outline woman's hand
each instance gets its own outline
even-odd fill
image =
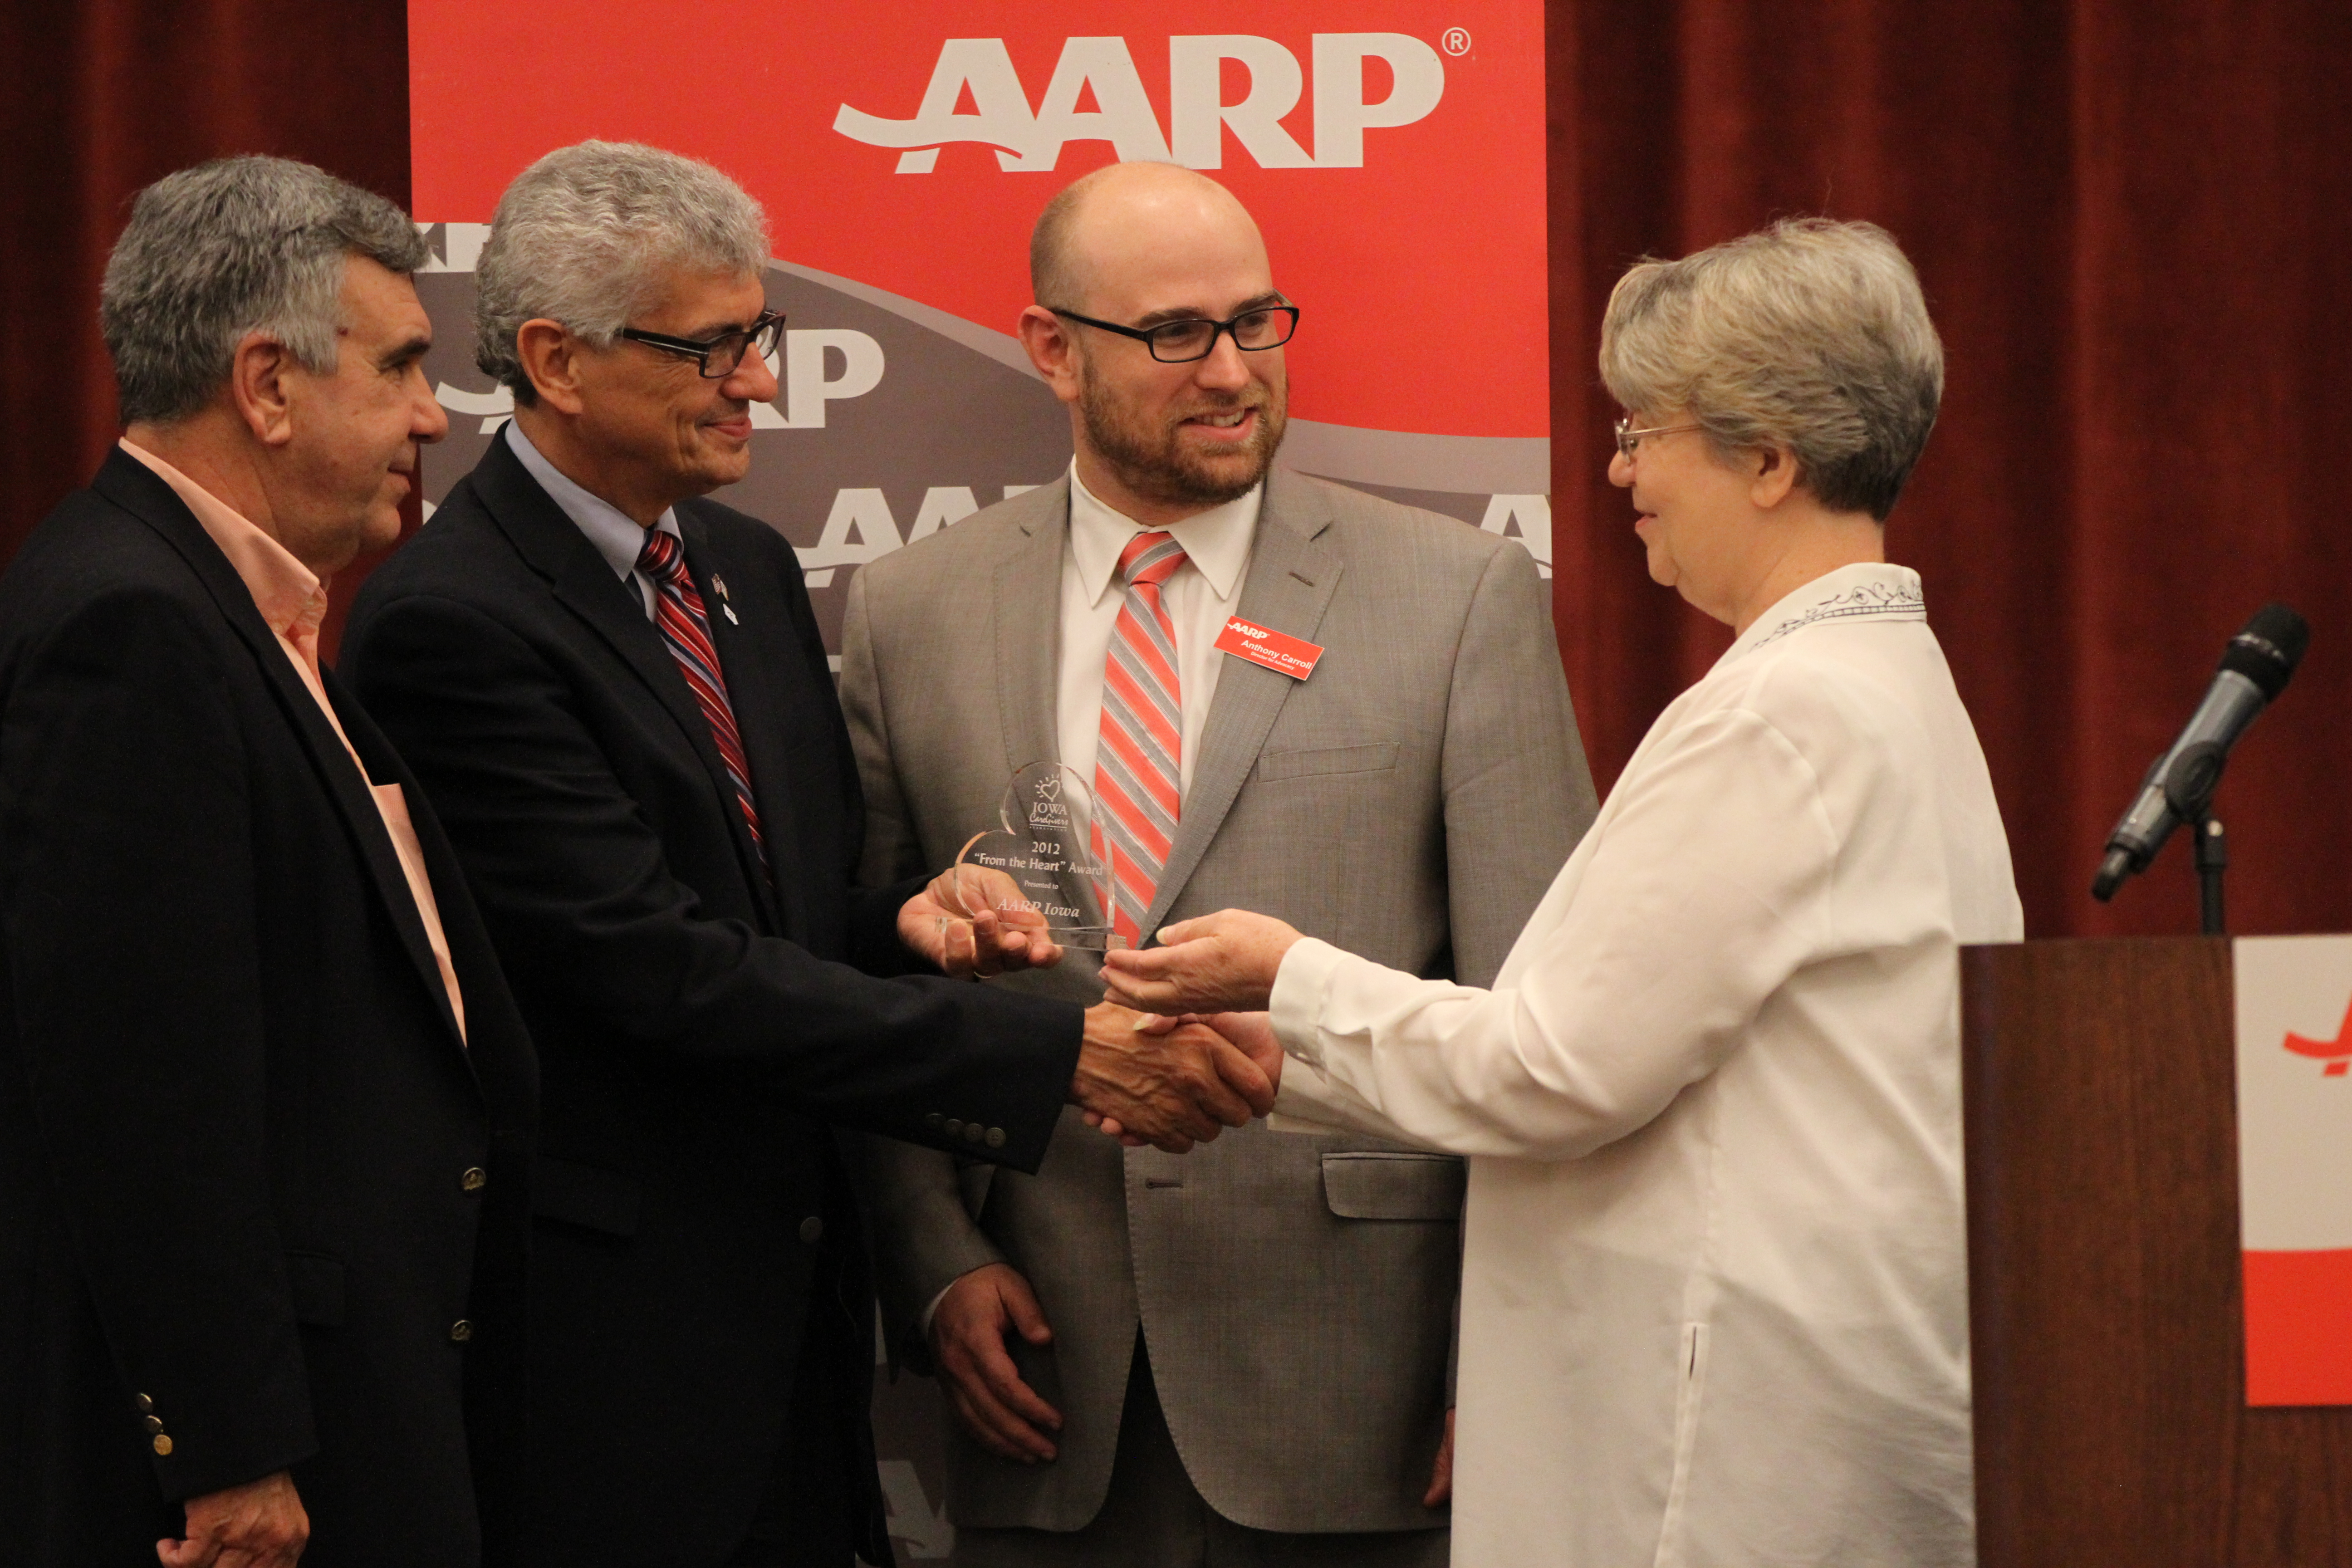
[[[1113,951],[1106,954],[1101,974],[1108,999],[1139,1010],[1172,1015],[1262,1011],[1267,1007],[1271,990],[1284,957],[1302,934],[1281,921],[1243,910],[1228,910],[1160,928],[1159,948]]]

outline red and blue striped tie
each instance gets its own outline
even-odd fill
[[[763,837],[748,765],[719,659],[709,632],[705,605],[685,560],[679,539],[658,528],[649,529],[636,566],[656,587],[656,620],[659,631],[701,708],[762,864],[766,864]]]
[[[1180,814],[1182,710],[1174,627],[1161,602],[1161,587],[1187,559],[1184,550],[1166,531],[1138,533],[1122,551],[1118,566],[1125,588],[1106,663],[1096,787],[1097,826],[1110,839],[1116,887],[1113,931],[1129,948],[1141,944],[1140,927],[1168,858]]]

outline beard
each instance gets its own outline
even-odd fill
[[[1091,447],[1123,485],[1136,496],[1161,505],[1211,508],[1239,499],[1263,480],[1286,428],[1286,387],[1254,382],[1242,392],[1224,397],[1203,394],[1192,405],[1155,418],[1121,401],[1103,379],[1088,374],[1082,383],[1078,406]],[[1186,447],[1181,435],[1184,421],[1201,416],[1236,413],[1255,409],[1258,426],[1247,443],[1226,453],[1209,454]]]

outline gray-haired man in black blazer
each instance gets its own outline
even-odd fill
[[[523,1278],[535,1079],[531,1049],[453,855],[403,760],[317,657],[327,581],[359,552],[396,539],[416,448],[446,430],[420,368],[431,331],[407,275],[425,259],[415,226],[392,204],[300,163],[244,157],[172,174],[142,193],[110,258],[100,300],[128,430],[91,482],[42,523],[0,583],[0,1562],[55,1568],[153,1568],[213,1564],[467,1568],[515,1540],[507,1465],[519,1454]]]

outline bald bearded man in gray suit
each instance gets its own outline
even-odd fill
[[[849,593],[841,687],[869,807],[864,879],[878,884],[944,864],[996,814],[1013,770],[1045,759],[1075,768],[1131,868],[1115,902],[1128,941],[1186,915],[1244,906],[1407,971],[1486,984],[1595,810],[1538,574],[1526,551],[1492,534],[1271,466],[1286,421],[1285,342],[1297,323],[1249,214],[1213,181],[1170,165],[1117,164],[1074,183],[1040,218],[1021,334],[1035,365],[1072,412],[1072,472],[864,568]],[[1119,1147],[1071,1112],[1034,1177],[876,1140],[863,1162],[894,1348],[940,1376],[951,1406],[949,1504],[959,1564],[1444,1563],[1462,1164],[1394,1142],[1249,1127],[1183,1156]],[[1216,649],[1230,617],[1323,647],[1304,681]],[[1056,970],[999,982],[1095,1001],[1095,964],[1077,952]]]

